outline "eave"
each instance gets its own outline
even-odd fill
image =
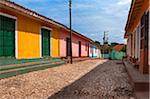
[[[144,2],[147,0],[132,0],[131,6],[130,9],[128,16],[127,22],[125,27],[125,31],[124,38],[127,38],[129,34],[131,31],[131,27],[134,23],[135,20],[139,15]]]
[[[44,16],[36,12],[24,7],[13,2],[8,0],[0,0],[0,7],[3,7],[8,8],[15,11],[16,9],[16,12],[20,13],[27,16],[34,18],[37,20],[45,22],[53,25],[60,28],[64,29],[69,32],[70,30],[68,27],[50,18]],[[74,30],[72,30],[72,33],[84,39],[90,41],[88,42],[92,42],[94,41],[89,38],[79,33]]]

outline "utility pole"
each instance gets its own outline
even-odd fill
[[[106,49],[107,51],[108,41],[108,31],[104,31],[103,44],[103,58],[106,56],[104,56]]]
[[[72,65],[72,0],[69,0],[69,15],[70,27],[70,61]]]
[[[103,44],[108,44],[108,31],[104,31]]]

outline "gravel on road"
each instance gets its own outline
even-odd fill
[[[103,64],[101,64],[95,68],[90,72],[81,78],[79,80],[64,88],[60,91],[49,97],[49,99],[134,99],[132,86],[129,83],[129,81],[127,73],[125,68],[121,61],[108,61]]]
[[[105,66],[99,66],[98,65],[98,64],[102,64],[107,61],[105,60],[86,60],[88,61],[84,61],[72,64],[66,64],[58,67],[50,68],[45,70],[37,71],[25,74],[12,77],[0,80],[0,99],[46,99],[50,96],[59,91],[63,88],[71,84],[86,74],[92,70],[97,67],[101,67],[103,68]],[[106,86],[100,83],[99,83],[99,85]],[[90,86],[87,86],[87,88],[90,88]],[[101,75],[101,72],[98,73]],[[100,81],[103,77],[100,79],[99,79]],[[96,84],[95,82],[92,84]],[[126,80],[127,79],[123,80],[126,81]],[[85,83],[81,84],[84,85],[84,84]],[[125,76],[126,78],[126,73]],[[97,78],[96,75],[95,77]],[[84,91],[83,88],[82,90]]]

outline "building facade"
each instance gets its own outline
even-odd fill
[[[101,51],[100,47],[93,43],[91,45],[90,43],[89,53],[89,57],[92,58],[102,58]]]
[[[74,30],[73,32],[72,37],[72,56],[75,57],[89,57],[89,46],[90,42],[94,42],[92,40],[87,38],[83,36],[78,33],[77,34]],[[70,55],[70,44],[69,39],[70,41],[69,37],[70,39],[70,33],[69,31],[65,31],[64,28],[61,32],[60,37],[60,55],[61,57],[65,57]]]
[[[133,63],[139,66],[139,70],[143,73],[149,73],[150,59],[150,51],[149,30],[149,19],[150,5],[149,0],[132,0],[132,2],[128,17],[127,23],[125,29],[126,33],[125,34],[125,38],[127,38],[127,55],[129,60]]]
[[[58,57],[60,53],[59,52],[59,45],[60,27],[56,23],[48,21],[50,20],[39,15],[37,13],[24,8],[23,7],[8,1],[1,1],[0,4],[0,15],[2,24],[1,35],[0,37],[1,41],[2,42],[0,47],[1,51],[0,50],[1,54],[0,56],[13,56],[17,58],[17,59],[26,58],[38,58],[46,56]]]
[[[70,55],[70,43],[69,28],[62,24],[46,17],[39,14],[35,12],[21,6],[13,2],[3,0],[5,1],[0,1],[0,19],[1,23],[0,30],[0,57],[14,57],[17,59],[24,59],[48,57],[48,56],[53,57],[66,57]],[[94,41],[82,35],[75,31],[72,31],[72,51],[73,57],[89,57],[89,44]]]

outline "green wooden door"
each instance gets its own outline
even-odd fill
[[[10,56],[14,57],[15,55],[15,20],[4,16],[0,15],[0,57],[5,57]]]
[[[42,56],[50,56],[50,30],[44,29],[40,30],[42,31]]]

